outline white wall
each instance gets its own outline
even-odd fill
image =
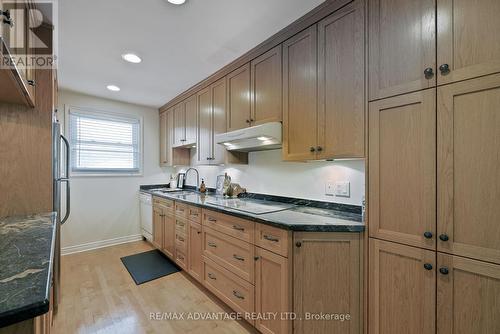
[[[348,204],[361,205],[365,187],[365,160],[347,160],[330,162],[322,161],[302,163],[296,162],[282,162],[281,150],[273,150],[274,151],[253,152],[249,154],[249,165],[213,166],[202,166],[196,167],[200,173],[200,179],[204,177],[206,186],[215,188],[217,175],[228,173],[231,177],[233,182],[239,183],[250,192],[309,199]],[[351,194],[349,198],[325,195],[325,183],[336,181],[349,181]],[[190,172],[187,179],[187,184],[196,186],[196,176],[195,172]],[[186,168],[177,167],[176,172],[185,172]]]
[[[139,116],[143,118],[143,139],[144,155],[143,176],[113,177],[71,177],[71,215],[67,223],[62,226],[61,242],[64,252],[79,250],[99,245],[103,243],[137,238],[140,232],[138,192],[140,184],[168,183],[167,177],[172,170],[159,168],[159,117],[157,109],[105,99],[63,90],[59,94],[59,117],[61,124],[64,124],[64,117],[70,106],[75,106],[105,111]]]

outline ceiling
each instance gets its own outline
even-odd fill
[[[185,5],[175,6],[164,0],[59,0],[58,59],[58,74],[60,88],[147,106],[159,107],[174,97],[229,63],[323,2],[322,0],[187,0]],[[120,56],[127,51],[137,53],[144,61],[139,64],[125,63]],[[110,83],[121,87],[121,92],[110,92],[106,88]]]

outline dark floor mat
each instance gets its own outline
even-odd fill
[[[137,285],[139,285],[170,274],[180,271],[180,269],[170,260],[158,250],[154,250],[120,258]]]

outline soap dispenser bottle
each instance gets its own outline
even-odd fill
[[[199,191],[201,191],[199,192],[204,194],[207,191],[206,186],[203,178],[202,180]]]

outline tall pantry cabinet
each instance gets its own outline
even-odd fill
[[[369,49],[369,227],[369,333],[447,333],[500,333],[500,227],[498,223],[500,195],[500,76],[500,45],[498,41],[500,2],[492,0],[437,0],[411,1],[368,0]]]

